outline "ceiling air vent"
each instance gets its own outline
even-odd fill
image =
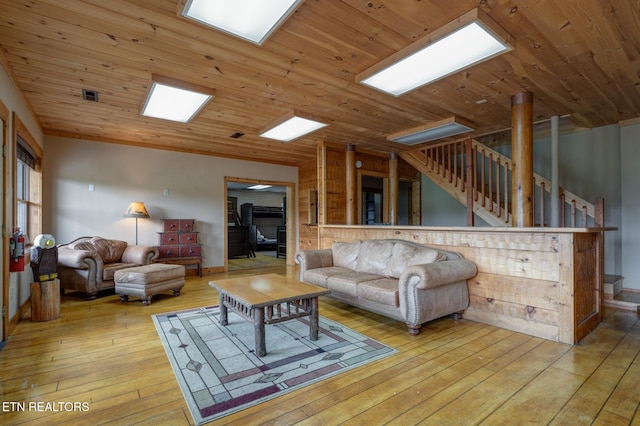
[[[244,133],[242,132],[237,132],[233,133],[230,137],[235,139],[239,139],[240,137],[244,136]]]
[[[82,89],[82,95],[84,100],[95,102],[98,102],[98,93],[99,92],[90,90],[84,89]]]

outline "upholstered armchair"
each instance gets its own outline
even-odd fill
[[[58,246],[58,276],[62,290],[80,291],[86,293],[88,299],[95,299],[99,291],[110,289],[115,287],[114,277],[115,271],[123,269],[152,263],[159,255],[157,247],[144,245],[129,245],[124,241],[107,239],[100,237],[81,237],[69,243]]]

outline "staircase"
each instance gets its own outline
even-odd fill
[[[512,226],[511,207],[511,186],[512,164],[511,159],[472,139],[450,142],[399,154],[403,159],[432,180],[476,215],[492,226]],[[601,199],[592,204],[561,187],[559,191],[560,203],[560,226],[583,227],[604,226],[604,204]],[[534,174],[534,214],[536,226],[549,226],[550,210],[551,182],[540,175]]]
[[[511,159],[474,140],[467,140],[445,143],[399,154],[406,161],[423,174],[428,177],[461,203],[467,206],[468,213],[472,213],[481,218],[491,226],[512,226],[511,207],[510,208],[512,165]],[[563,188],[559,188],[560,206],[559,226],[564,227],[604,227],[604,202],[600,198],[593,205]],[[603,302],[605,306],[640,312],[640,293],[626,294],[622,287],[623,276],[606,275],[604,281]],[[546,227],[551,216],[551,182],[538,174],[534,174],[534,215],[536,226]],[[468,226],[474,223],[470,217]]]

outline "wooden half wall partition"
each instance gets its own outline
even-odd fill
[[[476,263],[479,273],[469,281],[470,305],[463,316],[467,319],[554,341],[576,344],[600,323],[603,291],[604,267],[603,246],[604,232],[613,228],[506,228],[472,227],[456,228],[371,226],[320,225],[318,231],[318,248],[329,248],[334,241],[348,241],[383,238],[392,238],[412,241],[430,246],[459,252],[466,258]]]

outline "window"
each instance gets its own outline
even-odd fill
[[[34,240],[35,236],[42,233],[41,206],[42,201],[41,188],[41,174],[40,165],[41,149],[15,115],[16,133],[15,194],[14,227],[19,229],[26,237],[27,244]]]

